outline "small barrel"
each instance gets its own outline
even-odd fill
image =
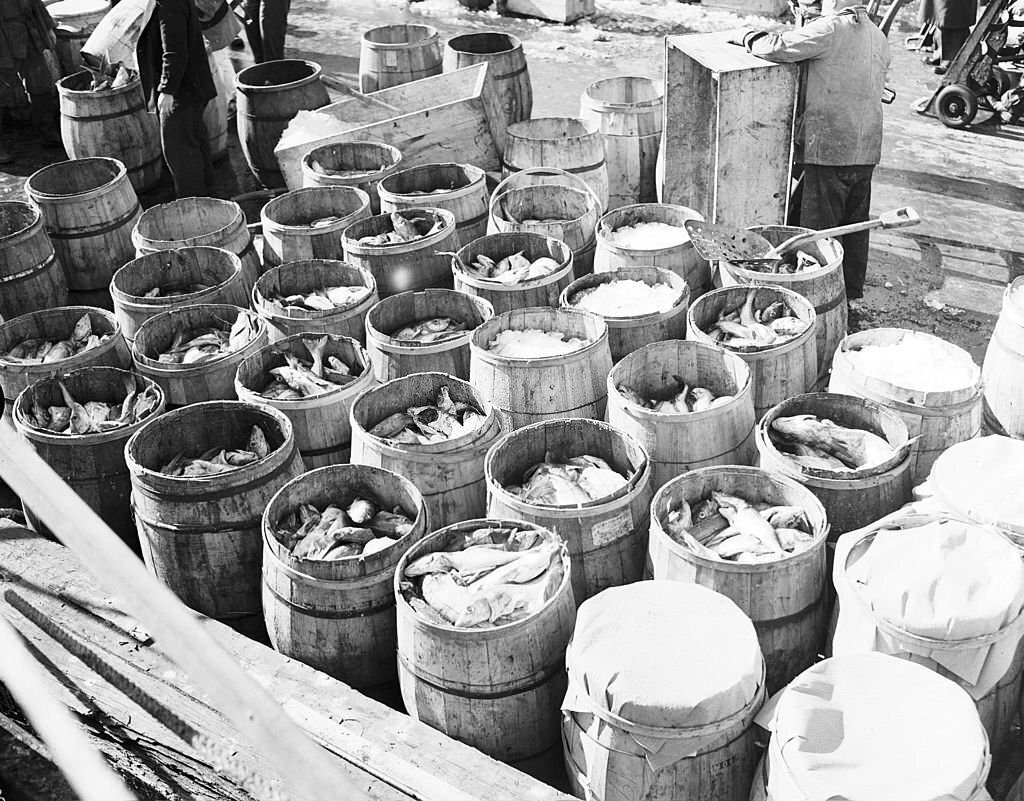
[[[367,269],[375,278],[380,298],[409,290],[429,288],[451,288],[453,282],[449,264],[456,237],[455,219],[451,212],[432,208],[406,209],[406,211],[432,214],[442,227],[432,234],[403,243],[380,245],[360,243],[359,238],[391,232],[394,228],[389,214],[375,215],[351,224],[342,235],[345,261]]]
[[[372,28],[364,32],[361,39],[359,62],[360,91],[365,94],[428,77],[442,74],[442,51],[438,31],[431,26],[414,24],[391,24]]]
[[[633,267],[605,273],[597,273],[577,279],[564,290],[560,297],[560,307],[570,309],[577,308],[579,292],[619,281],[638,281],[651,286],[666,285],[678,294],[670,309],[663,311],[650,311],[633,315],[607,314],[594,310],[589,310],[603,318],[608,326],[609,346],[613,362],[617,362],[630,353],[647,344],[667,340],[683,339],[685,335],[687,306],[689,302],[689,289],[683,279],[670,271],[655,267]]]
[[[552,533],[537,526],[512,520],[472,519],[439,529],[411,547],[401,559],[395,572],[397,615],[399,681],[406,710],[412,717],[499,760],[515,761],[537,756],[558,743],[558,710],[566,690],[564,658],[575,620],[576,606],[571,592],[569,558],[563,547],[561,557],[564,574],[555,592],[539,610],[519,621],[491,628],[459,628],[425,619],[415,611],[401,592],[405,569],[411,562],[430,553],[444,550],[463,535],[479,528],[500,527],[539,531],[545,540],[558,540]]]
[[[693,301],[687,313],[687,338],[712,345],[716,343],[707,332],[722,314],[742,306],[749,292],[755,292],[754,307],[759,309],[776,300],[783,300],[796,316],[808,325],[803,332],[780,344],[754,348],[724,348],[738,354],[750,367],[754,399],[755,413],[758,420],[771,407],[794,395],[810,391],[818,380],[815,326],[816,316],[812,304],[804,297],[788,289],[766,286],[749,288],[736,286],[715,289]]]
[[[502,437],[487,454],[485,468],[488,496],[487,515],[526,521],[549,529],[565,540],[570,557],[574,598],[581,602],[605,589],[639,580],[643,574],[652,490],[650,484],[651,471],[647,452],[634,438],[606,423],[588,419],[549,420],[530,425]],[[580,505],[559,506],[526,500],[508,491],[506,486],[522,484],[525,473],[545,460],[549,453],[556,461],[586,455],[599,457],[627,479],[626,485],[613,495]]]
[[[312,259],[341,259],[343,255],[341,234],[352,222],[370,217],[370,203],[368,194],[355,187],[311,187],[293,190],[269,201],[260,212],[263,237],[262,255],[265,268],[288,262]]]
[[[223,160],[227,155],[229,134],[230,102],[234,99],[235,87],[235,72],[231,60],[229,47],[208,51],[208,60],[217,93],[207,104],[203,113],[212,161],[217,162]]]
[[[756,460],[753,395],[749,367],[736,354],[702,343],[675,340],[653,343],[634,351],[613,367],[607,379],[607,421],[637,439],[649,452],[652,465],[652,488],[656,490],[675,477],[694,469],[722,464],[753,465]],[[628,401],[619,388],[626,387],[645,397],[663,397],[667,387],[676,385],[676,375],[690,386],[706,387],[718,397],[732,395],[732,401],[701,411],[684,413],[657,412]]]
[[[332,676],[357,689],[392,682],[397,676],[396,652],[397,640],[393,576],[401,555],[428,532],[427,514],[419,491],[408,480],[389,471],[367,466],[342,464],[309,471],[286,484],[274,496],[263,514],[263,614],[270,640],[276,650]],[[303,503],[321,510],[331,503],[345,509],[357,496],[371,500],[385,510],[399,509],[414,522],[412,530],[387,549],[365,556],[328,560],[297,558],[274,536],[279,521]]]
[[[256,333],[244,346],[217,356],[209,360],[191,364],[166,363],[158,361],[158,356],[170,348],[176,334],[213,327],[227,331],[241,314],[247,313],[243,308],[226,304],[205,304],[180,307],[160,313],[143,323],[137,330],[131,350],[136,372],[153,380],[164,390],[169,409],[205,401],[236,398],[234,380],[237,367],[244,359],[260,350],[268,341],[266,324],[255,315]]]
[[[443,58],[443,71],[448,72],[485,62],[489,64],[488,71],[496,86],[499,102],[507,125],[531,118],[533,105],[533,89],[528,67],[521,41],[516,36],[498,31],[484,31],[454,36],[446,42]]]
[[[265,398],[260,394],[271,378],[269,370],[287,365],[286,354],[294,355],[306,362],[312,362],[310,350],[317,342],[318,336],[296,334],[262,348],[239,362],[235,377],[235,391],[239,400],[269,406],[283,412],[292,423],[295,441],[304,465],[308,469],[348,463],[350,453],[351,431],[349,416],[351,405],[360,393],[375,383],[366,353],[356,340],[346,337],[325,335],[329,339],[324,349],[324,358],[335,356],[350,368],[355,380],[323,393],[299,399],[281,399]]]
[[[588,85],[582,94],[580,104],[580,118],[597,123],[605,141],[609,186],[608,210],[639,203],[655,203],[657,199],[656,167],[662,132],[662,114],[663,92],[656,82],[649,78],[633,76],[617,76],[596,81]]]
[[[131,478],[132,510],[138,531],[143,558],[149,570],[190,608],[218,619],[258,618],[261,614],[261,515],[279,489],[304,471],[287,417],[271,407],[234,401],[210,401],[171,411],[144,424],[127,442],[125,456]],[[261,428],[270,450],[266,457],[227,473],[196,478],[169,476],[160,470],[179,454],[197,455],[215,447],[231,447],[247,441],[254,426]]]
[[[452,245],[455,250],[486,234],[488,215],[488,196],[484,171],[470,164],[440,163],[406,168],[384,177],[378,184],[381,211],[387,213],[425,206],[449,210],[455,218],[456,232]]]
[[[250,170],[260,183],[268,187],[284,187],[285,183],[274,150],[289,122],[299,111],[319,109],[330,102],[327,91],[320,78],[322,70],[318,63],[298,59],[283,59],[255,64],[239,72],[236,77],[236,117],[239,142]]]
[[[303,187],[352,186],[360,189],[369,195],[372,213],[377,214],[381,212],[378,188],[379,181],[401,168],[402,156],[400,149],[386,143],[373,141],[353,141],[320,146],[309,151],[302,159]]]
[[[86,70],[66,77],[57,82],[61,115],[61,135],[64,148],[69,158],[107,157],[119,159],[125,166],[129,181],[136,192],[144,192],[156,186],[162,174],[163,164],[158,117],[148,111],[141,81],[136,78],[115,89],[91,90],[92,74]]]
[[[62,76],[70,75],[83,69],[81,50],[99,22],[103,19],[110,7],[108,0],[58,0],[47,4],[46,9],[56,27],[56,54]]]
[[[486,300],[449,289],[427,289],[401,293],[384,299],[370,309],[366,317],[367,348],[375,377],[382,382],[419,372],[433,372],[446,373],[466,381],[469,377],[469,343],[472,332],[476,327],[494,315],[493,309]],[[432,318],[448,318],[465,325],[465,330],[437,342],[421,342],[395,339],[393,335],[406,326]]]
[[[700,468],[671,480],[655,493],[650,512],[649,574],[654,578],[700,584],[731,598],[753,621],[766,663],[768,693],[774,693],[814,662],[825,646],[827,586],[826,545],[828,526],[824,507],[809,490],[794,481],[757,468],[731,465]],[[741,563],[703,557],[671,537],[665,526],[666,516],[684,500],[692,505],[709,495],[712,490],[741,498],[751,504],[788,505],[802,507],[813,530],[814,540],[805,550],[773,561],[754,563]]]
[[[26,202],[0,201],[0,318],[9,319],[28,312],[64,306],[68,299],[68,289],[65,274],[55,255],[54,247],[45,230],[40,211]]]
[[[221,248],[206,246],[191,246],[178,249],[154,252],[129,261],[114,274],[110,284],[110,293],[113,300],[114,311],[127,341],[132,344],[139,327],[148,319],[170,309],[199,304],[230,304],[244,307],[249,303],[243,279],[241,261],[235,254]],[[179,295],[167,295],[147,296],[153,289],[163,287],[193,287],[197,285],[204,287]]]
[[[285,263],[269,269],[258,280],[252,294],[252,307],[267,323],[271,343],[297,333],[313,333],[345,336],[365,343],[365,318],[368,311],[379,300],[374,278],[368,270],[336,260],[309,259]],[[365,297],[349,306],[330,310],[280,309],[268,299],[310,293],[316,290],[336,286],[361,286],[369,290]]]
[[[470,380],[507,420],[513,430],[541,420],[578,417],[596,419],[604,419],[607,397],[605,381],[612,365],[606,323],[597,316],[582,311],[534,307],[516,310],[497,315],[476,328],[471,339]],[[533,358],[510,357],[493,353],[489,346],[503,330],[531,330],[563,333],[565,339],[577,338],[586,343],[571,353]]]
[[[446,525],[482,515],[486,506],[486,490],[483,468],[486,452],[503,432],[501,421],[483,396],[469,383],[441,373],[419,373],[390,381],[365,391],[353,403],[351,412],[352,446],[351,463],[366,464],[394,471],[412,481],[423,495],[433,525]],[[393,414],[406,411],[410,407],[436,404],[440,389],[447,387],[452,401],[470,403],[482,412],[485,419],[475,430],[447,440],[428,444],[401,443],[380,438],[369,433],[374,426]]]
[[[1004,292],[1001,310],[986,350],[982,367],[986,413],[995,419],[997,426],[1008,435],[1024,439],[1024,275],[1013,280]]]

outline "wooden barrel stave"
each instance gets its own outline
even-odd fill
[[[41,214],[38,209],[25,202],[0,202],[0,318],[9,320],[24,313],[63,306],[68,302],[68,290],[66,278],[51,241],[45,230]]]
[[[456,250],[486,234],[488,218],[488,198],[484,171],[470,164],[439,163],[410,167],[387,175],[378,184],[381,212],[386,213],[425,206],[444,209],[453,213],[457,227],[452,249]]]
[[[370,199],[366,193],[354,186],[300,188],[287,192],[269,201],[260,212],[263,241],[262,253],[264,269],[283,263],[311,259],[326,259],[339,260],[343,257],[342,233],[352,222],[370,217]],[[315,220],[337,216],[335,221],[325,225],[311,225]]]
[[[302,158],[303,186],[354,186],[369,194],[372,214],[377,214],[381,212],[378,185],[381,180],[399,169],[403,160],[400,149],[386,143],[373,141],[354,141],[337,143],[314,148]],[[315,168],[316,163],[329,170],[359,172],[357,176],[349,177],[329,174]]]
[[[533,91],[527,63],[521,41],[513,35],[496,31],[483,31],[451,37],[444,46],[443,67],[446,72],[484,62],[489,63],[489,71],[495,83],[501,107],[508,125],[531,118],[533,105]]]
[[[438,31],[431,26],[412,24],[394,24],[372,28],[364,32],[361,39],[359,62],[360,91],[365,94],[440,74],[442,70],[442,53]]]

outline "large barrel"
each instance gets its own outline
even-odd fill
[[[110,7],[108,0],[59,0],[47,4],[46,10],[56,26],[56,53],[62,76],[70,75],[83,69],[81,50],[98,23],[103,19]]]
[[[217,95],[208,102],[204,110],[204,118],[212,161],[219,161],[227,157],[230,112],[229,105],[234,98],[235,84],[235,73],[228,48],[208,51],[208,60]]]
[[[284,59],[257,64],[240,71],[236,77],[236,117],[239,141],[248,166],[259,182],[268,187],[283,187],[285,183],[274,150],[284,130],[299,111],[317,109],[328,104],[330,100],[326,89],[320,79],[322,70],[318,63],[297,59]]]
[[[1013,280],[1004,292],[1002,308],[986,350],[982,367],[986,414],[993,417],[998,428],[1013,437],[1024,438],[1024,275]]]
[[[116,158],[125,165],[129,182],[138,193],[154,188],[161,178],[163,165],[159,125],[156,115],[148,112],[141,82],[137,77],[119,88],[93,91],[90,87],[92,79],[89,71],[81,71],[60,80],[57,84],[60,101],[62,142],[69,158],[106,157]]]
[[[438,31],[431,26],[414,24],[391,24],[372,28],[364,32],[361,39],[359,65],[360,91],[366,94],[442,73],[442,53]]]
[[[483,31],[455,36],[446,42],[443,59],[443,69],[447,72],[484,62],[488,63],[488,71],[495,83],[500,103],[507,125],[531,118],[533,105],[533,90],[527,63],[521,42],[516,36],[498,31]]]
[[[260,213],[263,237],[262,255],[264,268],[287,262],[312,259],[341,259],[343,255],[341,234],[351,223],[370,216],[370,200],[366,193],[356,187],[310,187],[293,190],[273,199],[264,206]]]
[[[68,292],[66,277],[55,255],[54,247],[44,228],[42,216],[38,209],[22,202],[6,201],[0,203],[0,318],[9,319],[27,312],[62,306],[68,302]]]
[[[380,213],[380,200],[377,187],[380,180],[399,169],[402,161],[401,151],[392,145],[374,141],[353,141],[320,146],[312,149],[302,159],[303,186],[354,186],[369,194],[372,214]]]
[[[31,201],[40,209],[48,233],[72,291],[107,289],[115,271],[135,255],[130,233],[143,211],[128,178],[124,164],[116,159],[95,157],[61,162],[40,169],[26,180],[25,190]]]
[[[488,197],[484,170],[469,164],[439,163],[422,165],[401,170],[384,177],[378,184],[381,212],[389,212],[421,207],[425,205],[450,211],[455,218],[456,234],[452,243],[455,250],[486,234],[488,215]]]

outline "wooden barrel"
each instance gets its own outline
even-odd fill
[[[835,355],[828,388],[830,392],[852,395],[875,401],[897,413],[905,421],[910,436],[916,438],[912,454],[911,474],[915,482],[925,479],[938,456],[951,445],[980,435],[983,411],[981,373],[970,385],[951,391],[927,392],[897,385],[862,373],[851,360],[849,353],[865,346],[895,344],[910,332],[893,328],[877,328],[849,335],[843,339]],[[946,363],[973,364],[970,355],[962,349],[937,337],[919,332],[912,332],[916,336],[928,337],[936,347],[946,351],[946,360],[933,366],[940,371]]]
[[[470,380],[507,420],[513,430],[541,420],[578,417],[604,419],[607,397],[605,381],[612,364],[608,343],[607,325],[598,316],[576,310],[533,307],[503,313],[485,322],[474,331],[471,340]],[[489,347],[501,331],[528,329],[563,333],[566,339],[579,338],[587,341],[582,347],[568,354],[531,358],[513,358],[492,353]]]
[[[128,179],[124,164],[115,159],[95,157],[61,162],[40,169],[27,179],[24,191],[40,210],[48,233],[72,291],[107,289],[114,272],[135,255],[130,233],[142,212],[137,196]]]
[[[469,342],[474,328],[494,316],[494,310],[486,300],[449,289],[427,289],[401,293],[384,299],[370,309],[366,317],[367,348],[375,377],[382,382],[419,372],[446,373],[466,381],[469,377]],[[426,343],[394,339],[393,335],[406,326],[429,319],[445,317],[466,325],[464,332],[438,342]]]
[[[817,381],[816,316],[813,306],[806,298],[788,289],[767,286],[751,288],[736,286],[715,289],[693,301],[687,313],[687,338],[709,344],[716,344],[707,332],[722,313],[738,308],[743,305],[749,291],[755,291],[755,308],[759,309],[776,300],[783,300],[796,315],[807,323],[807,327],[802,333],[783,343],[763,348],[725,348],[738,354],[750,367],[756,418],[760,418],[769,408],[794,395],[810,391]]]
[[[400,556],[429,531],[426,510],[420,492],[405,478],[380,468],[343,464],[312,470],[289,482],[276,493],[263,514],[263,613],[271,643],[276,650],[358,688],[393,682],[397,676],[396,652],[397,638],[393,578]],[[414,522],[412,530],[387,549],[365,556],[328,560],[317,560],[294,557],[273,533],[280,520],[301,505],[310,504],[321,510],[331,503],[345,509],[356,496],[371,499],[386,511],[398,508]]]
[[[570,117],[545,117],[525,120],[508,126],[505,148],[502,157],[503,176],[507,177],[513,173],[530,168],[557,168],[573,174],[585,182],[598,198],[603,208],[607,208],[609,195],[609,177],[606,159],[604,138],[597,123]]]
[[[378,245],[359,243],[360,238],[394,231],[390,214],[375,215],[351,224],[342,235],[345,261],[367,269],[375,278],[380,298],[409,290],[428,288],[452,288],[450,261],[456,237],[455,219],[451,212],[432,208],[419,208],[405,210],[429,213],[442,222],[443,227],[434,233],[408,242],[388,245]]]
[[[284,59],[255,64],[239,72],[236,77],[236,118],[239,142],[250,170],[260,183],[268,187],[284,187],[285,183],[274,150],[286,127],[299,111],[317,109],[328,104],[330,100],[326,89],[320,79],[322,70],[319,64],[301,59]]]
[[[355,377],[353,381],[318,395],[293,400],[264,398],[260,394],[270,379],[269,370],[287,365],[285,354],[292,354],[307,362],[313,361],[310,351],[320,337],[297,334],[265,346],[238,364],[234,382],[235,391],[239,400],[273,407],[287,416],[292,424],[296,446],[307,469],[348,463],[350,453],[351,430],[349,416],[351,406],[356,396],[375,383],[366,353],[357,341],[347,337],[329,335],[323,357],[335,356],[348,366]]]
[[[816,314],[816,337],[819,377],[826,378],[836,349],[847,333],[848,312],[843,267],[843,248],[838,240],[827,238],[800,248],[819,260],[823,267],[815,271],[789,274],[777,274],[757,272],[726,261],[718,262],[722,284],[760,284],[786,287],[806,297],[814,306]],[[749,229],[762,235],[774,245],[778,245],[793,235],[811,231],[806,228],[790,226],[756,226]]]
[[[260,259],[254,248],[243,211],[237,202],[208,197],[204,198],[183,198],[149,208],[143,212],[131,234],[137,256],[164,250],[172,250],[194,245],[206,245],[223,248],[237,255],[241,259],[243,279],[249,292],[262,270]]]
[[[984,398],[988,414],[994,418],[998,426],[1010,436],[1024,439],[1024,275],[1013,280],[1004,293],[1002,307],[986,350],[982,367],[984,386]]]
[[[607,422],[637,439],[648,450],[652,466],[652,489],[656,490],[675,477],[694,469],[722,464],[753,465],[755,460],[753,392],[749,368],[738,355],[698,342],[674,340],[653,343],[634,351],[613,367],[607,378]],[[678,375],[689,385],[709,388],[716,396],[733,395],[733,401],[703,411],[684,413],[655,412],[627,400],[618,387],[628,387],[644,397],[660,396],[675,380]]]
[[[125,459],[125,444],[131,435],[149,420],[164,413],[163,391],[148,379],[115,367],[87,367],[36,382],[18,396],[13,412],[14,426],[43,459],[128,545],[138,552],[138,537],[130,511],[130,481]],[[38,428],[31,424],[33,406],[67,406],[57,383],[61,381],[71,396],[80,403],[91,401],[122,403],[128,394],[126,383],[141,392],[148,387],[155,389],[158,400],[156,407],[149,416],[133,424],[89,434],[58,433]],[[37,531],[45,530],[27,507],[26,516]]]
[[[448,72],[484,62],[489,63],[488,71],[495,83],[501,108],[508,125],[531,118],[533,105],[533,90],[527,63],[521,42],[516,36],[498,31],[483,31],[455,36],[447,41],[444,49],[443,64],[444,71]]]
[[[252,307],[267,323],[270,341],[274,342],[297,333],[328,334],[350,337],[365,344],[365,316],[378,300],[375,278],[367,269],[335,260],[309,259],[285,263],[269,269],[258,280],[252,294]],[[364,286],[370,291],[363,299],[347,307],[321,311],[303,310],[287,310],[283,312],[270,303],[267,299],[309,293],[315,290],[335,286]]]
[[[594,311],[607,323],[609,346],[613,362],[617,362],[630,353],[647,344],[665,340],[681,339],[685,336],[686,312],[689,301],[689,289],[684,280],[674,273],[658,267],[633,267],[610,272],[590,275],[577,279],[564,290],[560,297],[560,307],[569,309],[576,308],[577,297],[580,292],[603,284],[624,280],[639,281],[651,286],[666,285],[678,292],[678,297],[670,309],[631,316],[619,316],[605,315]]]
[[[557,306],[560,294],[573,280],[573,253],[570,247],[558,239],[530,232],[511,232],[484,236],[460,248],[452,259],[452,268],[455,290],[481,298],[489,302],[497,313],[533,306]],[[516,253],[521,253],[532,261],[545,257],[552,259],[560,266],[547,275],[514,284],[508,284],[482,278],[466,269],[481,254],[497,262]]]
[[[754,467],[728,465],[700,468],[668,481],[655,495],[651,507],[648,573],[654,578],[701,584],[732,599],[753,620],[766,664],[766,684],[769,695],[777,691],[814,662],[825,646],[827,585],[826,546],[828,527],[825,509],[811,491],[792,480]],[[762,502],[772,505],[793,505],[804,509],[815,537],[808,549],[771,562],[742,563],[706,558],[674,540],[663,525],[666,517],[684,500],[691,504],[707,497],[712,490],[736,496],[753,503]]]
[[[353,186],[369,194],[372,214],[377,214],[381,212],[378,188],[379,181],[399,169],[402,161],[401,151],[392,145],[375,141],[355,141],[337,143],[313,148],[302,159],[303,186]]]
[[[62,268],[55,255],[54,247],[44,228],[41,212],[27,203],[6,201],[0,203],[0,317],[8,320],[20,314],[65,305],[68,299],[67,281]]]
[[[208,102],[204,110],[204,118],[212,161],[217,162],[226,158],[229,138],[230,102],[235,96],[235,72],[230,57],[230,51],[227,47],[208,52],[208,60],[217,95]]]
[[[845,532],[860,528],[896,510],[912,499],[911,446],[906,425],[894,412],[874,402],[851,396],[826,393],[811,393],[797,396],[781,403],[769,410],[757,425],[756,442],[762,469],[790,478],[806,486],[822,503],[827,513],[832,541]],[[772,423],[776,418],[808,414],[831,420],[841,426],[863,429],[882,437],[894,447],[893,458],[872,468],[843,472],[824,471],[799,465],[777,449],[769,434]]]
[[[110,283],[115,315],[128,342],[133,342],[138,328],[148,319],[170,309],[199,304],[230,304],[243,307],[248,305],[247,291],[243,281],[241,260],[234,254],[221,248],[205,246],[191,246],[179,249],[154,252],[129,261],[115,273]],[[207,287],[181,295],[161,295],[148,298],[147,293],[158,287],[175,286],[187,287],[197,284]]]
[[[488,217],[488,198],[484,170],[469,164],[439,163],[422,165],[400,170],[382,178],[378,185],[381,212],[401,211],[426,205],[450,211],[455,218],[456,232],[452,245],[454,251],[486,234]]]
[[[670,270],[685,279],[690,289],[691,299],[695,299],[711,288],[712,278],[708,262],[702,259],[693,247],[683,227],[686,220],[703,220],[702,215],[692,209],[682,206],[658,203],[647,203],[621,207],[604,215],[597,226],[594,271],[598,273],[634,266],[655,266]],[[679,244],[647,249],[628,248],[612,242],[615,231],[626,226],[635,226],[643,223],[661,223],[679,228],[686,239]]]
[[[263,237],[262,255],[265,268],[288,262],[310,259],[341,259],[343,255],[341,234],[352,222],[370,217],[370,203],[368,194],[355,187],[310,187],[290,191],[269,201],[260,212]],[[337,218],[327,223],[316,223],[327,218]]]
[[[304,471],[287,417],[271,407],[234,401],[212,401],[187,406],[149,420],[127,442],[125,454],[131,480],[132,510],[138,531],[143,558],[150,571],[189,607],[213,618],[230,619],[260,616],[261,519],[264,511],[279,489]],[[169,476],[159,470],[180,453],[197,455],[213,447],[228,447],[246,442],[254,425],[262,430],[270,449],[268,456],[228,473],[198,478]]]
[[[83,69],[81,50],[98,23],[103,19],[110,7],[108,0],[58,0],[47,4],[46,9],[56,27],[56,53],[61,75],[66,76],[77,72]]]
[[[161,313],[147,320],[138,329],[131,349],[136,372],[155,381],[164,390],[169,408],[174,408],[204,401],[236,398],[234,380],[237,367],[244,359],[260,350],[268,341],[266,324],[254,315],[257,327],[257,334],[243,347],[219,355],[211,360],[190,364],[165,363],[158,361],[159,354],[170,348],[176,333],[211,327],[228,330],[240,314],[248,313],[242,308],[226,304],[204,304],[179,307]]]
[[[363,392],[353,403],[351,413],[352,444],[351,463],[366,464],[394,471],[412,481],[423,495],[433,526],[448,525],[484,514],[486,503],[486,488],[482,466],[487,450],[503,433],[502,422],[482,394],[467,382],[439,373],[419,373],[390,381]],[[445,441],[427,444],[400,443],[373,436],[368,431],[393,413],[406,411],[409,407],[435,404],[439,391],[446,386],[453,401],[471,403],[484,414],[485,420],[473,431]]]
[[[539,610],[520,621],[492,628],[468,629],[435,623],[418,615],[402,594],[401,585],[407,565],[421,556],[445,549],[462,534],[483,527],[507,527],[539,531],[546,540],[557,540],[554,534],[534,525],[512,520],[473,519],[439,529],[411,547],[401,559],[395,572],[399,681],[406,710],[414,718],[499,760],[523,760],[541,754],[559,741],[558,712],[566,687],[564,657],[575,619],[576,606],[572,597],[569,556],[562,547],[563,579],[554,594]]]
[[[657,203],[656,166],[662,132],[662,113],[663,91],[651,78],[631,76],[619,76],[596,81],[588,85],[582,94],[580,104],[580,117],[598,124],[605,141],[609,186],[608,210],[639,203]]]
[[[488,498],[487,515],[525,521],[546,527],[565,540],[570,557],[574,598],[580,603],[604,589],[637,581],[643,574],[652,490],[650,484],[651,470],[647,452],[634,438],[606,423],[587,419],[548,420],[527,426],[502,437],[489,451],[484,465]],[[580,505],[558,506],[525,500],[505,489],[510,485],[521,485],[525,472],[545,461],[548,454],[559,460],[584,455],[597,456],[628,479],[626,486],[611,496]]]
[[[442,53],[438,31],[431,26],[414,24],[391,24],[372,28],[364,32],[361,39],[359,62],[360,91],[366,94],[442,73]]]
[[[138,193],[154,188],[161,178],[163,166],[159,124],[156,114],[148,112],[141,82],[137,78],[116,89],[91,90],[91,72],[81,71],[57,81],[61,115],[61,135],[64,148],[69,158],[107,157],[116,158],[124,164],[130,184]]]

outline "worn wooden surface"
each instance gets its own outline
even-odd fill
[[[517,14],[565,23],[572,22],[595,13],[596,7],[594,0],[508,0],[505,4],[508,11]]]

